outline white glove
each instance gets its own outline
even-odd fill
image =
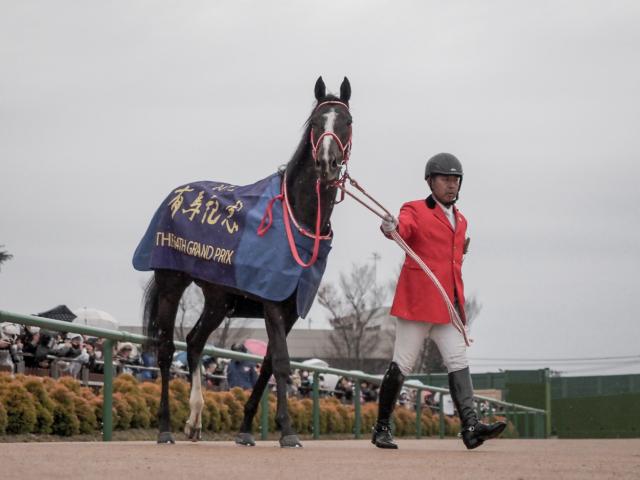
[[[390,233],[396,230],[398,225],[398,223],[397,219],[392,216],[388,216],[383,219],[383,220],[381,224],[381,228],[384,233]]]

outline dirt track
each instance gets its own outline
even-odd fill
[[[303,449],[280,449],[275,442],[259,442],[256,447],[240,447],[230,442],[205,442],[197,443],[179,442],[175,445],[158,445],[152,442],[70,443],[0,443],[0,469],[3,478],[20,480],[41,479],[78,479],[159,480],[215,478],[220,479],[337,480],[366,479],[370,480],[445,479],[626,479],[640,479],[640,439],[620,440],[495,440],[473,451],[466,451],[459,440],[399,440],[400,449],[395,451],[378,450],[365,440],[306,441]]]

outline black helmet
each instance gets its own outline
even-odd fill
[[[427,162],[425,170],[425,180],[429,178],[430,175],[438,174],[447,175],[458,175],[462,181],[463,171],[461,163],[454,155],[447,153],[439,153],[430,158]]]

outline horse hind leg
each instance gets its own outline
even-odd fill
[[[151,322],[155,325],[154,332],[150,332],[156,339],[158,363],[160,369],[162,382],[160,407],[158,412],[159,424],[158,443],[175,443],[171,430],[169,399],[169,391],[170,369],[175,348],[173,338],[175,319],[180,299],[187,286],[191,283],[191,279],[183,273],[170,271],[157,271],[154,275],[156,286],[146,303],[150,305]]]
[[[187,357],[190,374],[191,390],[189,403],[190,407],[190,415],[185,425],[184,432],[187,437],[194,442],[201,440],[202,424],[202,413],[204,406],[204,400],[202,392],[202,381],[200,365],[201,355],[207,340],[210,335],[221,323],[229,309],[226,303],[226,296],[216,286],[201,285],[205,298],[205,304],[199,320],[187,336]]]

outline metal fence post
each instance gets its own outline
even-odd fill
[[[319,395],[319,372],[315,371],[313,375],[313,386],[312,390],[313,408],[313,438],[318,439],[320,435],[320,418]]]
[[[269,425],[268,417],[269,413],[269,385],[267,384],[261,398],[261,440],[267,440]]]
[[[355,423],[354,421],[355,438],[360,440],[361,436],[361,410],[360,397],[361,393],[360,382],[358,379],[353,379],[355,380],[354,391],[354,397],[353,399],[354,403]]]
[[[422,390],[418,388],[416,391],[416,401],[415,405],[416,417],[416,438],[421,438],[422,432],[422,424],[421,420],[422,412]]]
[[[103,441],[111,441],[112,437],[112,409],[113,387],[113,367],[112,348],[113,350],[112,340],[106,338],[103,344],[104,368],[103,401]]]
[[[440,392],[439,405],[439,439],[443,439],[445,435],[445,430],[444,407],[444,394]]]

